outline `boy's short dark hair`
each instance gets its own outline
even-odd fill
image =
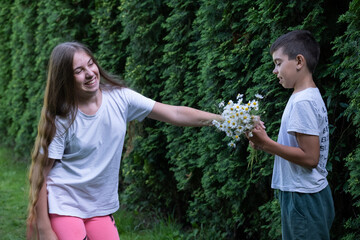
[[[320,51],[320,46],[312,35],[310,31],[304,30],[294,30],[279,37],[272,45],[270,49],[270,53],[272,54],[279,49],[283,47],[283,53],[288,55],[289,60],[295,59],[298,54],[303,55],[306,61],[309,71],[313,73],[317,65],[319,59]]]

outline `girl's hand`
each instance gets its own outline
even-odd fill
[[[39,238],[39,240],[58,240],[57,236],[53,230],[52,229],[49,229],[45,230],[38,230]]]
[[[261,121],[260,116],[255,116],[254,121],[254,127],[260,126],[261,128],[266,129],[265,125],[263,121]]]

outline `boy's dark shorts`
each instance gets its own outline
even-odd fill
[[[280,191],[279,196],[281,208],[282,234],[282,239],[287,240],[326,240],[330,239],[330,230],[335,214],[333,200],[330,188],[328,185],[326,188],[317,193],[308,193],[286,192]]]

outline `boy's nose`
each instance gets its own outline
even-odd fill
[[[278,70],[275,68],[274,67],[273,74],[277,74],[276,75],[278,74]]]

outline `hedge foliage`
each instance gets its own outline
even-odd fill
[[[3,145],[13,148],[18,156],[27,159],[36,135],[46,77],[47,62],[52,48],[60,42],[76,40],[87,44],[95,53],[101,65],[109,71],[122,76],[130,86],[145,95],[161,102],[178,105],[185,105],[218,113],[218,103],[223,100],[234,99],[239,92],[251,99],[256,92],[265,96],[261,105],[269,136],[276,140],[282,111],[291,92],[281,88],[272,72],[273,65],[269,50],[270,44],[281,34],[294,29],[309,29],[321,44],[321,58],[314,77],[328,107],[331,133],[328,177],[335,201],[336,217],[332,230],[333,239],[360,239],[360,182],[360,0],[333,1],[327,0],[230,0],[226,1],[154,0],[40,0],[36,1],[18,0],[1,0],[0,5],[0,140]],[[276,193],[270,187],[273,157],[259,152],[251,169],[247,166],[252,157],[246,141],[242,141],[235,150],[228,148],[223,134],[212,127],[196,128],[182,128],[146,119],[143,123],[134,122],[129,125],[121,172],[121,202],[127,206],[139,210],[155,210],[164,214],[171,214],[185,226],[184,239],[279,239],[281,234],[279,208]]]

